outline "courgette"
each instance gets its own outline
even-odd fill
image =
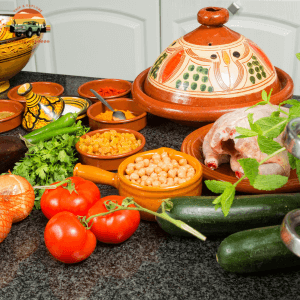
[[[290,267],[300,265],[300,258],[290,251],[281,240],[280,233],[280,225],[272,226],[261,228],[257,228],[238,232],[229,236],[222,241],[217,252],[217,260],[220,266],[227,271],[238,273],[246,273],[264,271]],[[300,228],[295,229],[299,235],[300,233]]]
[[[78,113],[67,113],[67,114],[52,122],[48,124],[41,128],[35,130],[25,135],[24,138],[28,140],[31,137],[35,136],[39,134],[43,134],[50,131],[54,131],[59,129],[72,126],[75,122],[78,115]]]
[[[284,217],[289,211],[300,208],[300,194],[297,193],[293,194],[268,194],[236,196],[229,213],[225,218],[221,209],[215,210],[214,205],[212,202],[216,197],[212,196],[186,196],[171,198],[174,207],[169,211],[165,211],[168,215],[175,219],[181,220],[206,236],[222,236],[231,234],[240,231],[253,228],[262,227],[281,224]],[[191,237],[191,234],[160,218],[156,219],[161,228],[168,233],[174,235]],[[161,212],[161,206],[158,211]]]

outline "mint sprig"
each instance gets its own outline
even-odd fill
[[[300,116],[300,102],[294,99],[285,100],[277,106],[270,103],[271,94],[272,89],[268,95],[266,91],[262,91],[262,100],[249,108],[252,108],[258,105],[269,105],[277,109],[270,116],[261,118],[255,122],[253,120],[253,112],[247,115],[250,128],[235,127],[239,136],[234,137],[238,139],[252,137],[257,137],[257,141],[261,152],[267,154],[267,157],[258,162],[256,159],[248,158],[239,159],[238,161],[244,171],[244,175],[233,184],[227,182],[214,180],[206,180],[205,183],[209,190],[215,193],[221,194],[213,202],[216,210],[220,208],[222,209],[224,216],[227,216],[230,210],[231,205],[234,200],[236,186],[244,179],[248,178],[251,185],[256,189],[268,191],[275,190],[285,185],[288,181],[288,177],[280,175],[263,175],[259,174],[259,167],[273,157],[287,150],[273,139],[276,138],[283,132],[286,126],[291,120]],[[291,168],[296,170],[299,182],[300,180],[300,160],[288,153],[289,161]],[[288,112],[282,110],[281,106],[286,104],[291,106]],[[300,61],[300,53],[298,53],[297,57]],[[284,117],[279,116],[281,113],[285,115]]]

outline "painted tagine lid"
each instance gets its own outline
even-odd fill
[[[274,67],[263,51],[253,42],[242,35],[224,26],[230,17],[227,9],[216,7],[206,7],[199,11],[197,17],[200,27],[178,39],[163,51],[149,71],[144,84],[145,93],[156,100],[176,104],[203,107],[232,105],[260,100],[262,89],[268,92],[272,89],[274,94],[280,91],[280,84]]]

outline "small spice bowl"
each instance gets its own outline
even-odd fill
[[[0,119],[0,133],[8,131],[13,129],[17,127],[21,124],[22,120],[22,113],[24,112],[24,108],[22,104],[16,101],[8,100],[0,100],[0,113],[3,112],[10,112],[14,113],[13,115],[2,119]]]
[[[136,116],[135,118],[126,120],[117,120],[113,121],[99,120],[96,116],[109,110],[107,107],[100,102],[95,103],[88,108],[87,113],[89,120],[89,127],[93,130],[105,128],[125,128],[134,130],[139,131],[145,127],[147,123],[147,113],[141,109],[137,105],[132,99],[128,98],[117,98],[115,99],[106,100],[111,106],[113,109],[118,110],[129,111]]]
[[[95,155],[84,152],[79,148],[79,142],[76,143],[75,147],[79,154],[79,158],[81,163],[88,165],[94,166],[106,170],[117,170],[120,164],[128,157],[135,154],[143,151],[146,141],[144,136],[140,133],[136,131],[128,129],[122,128],[115,128],[113,129],[119,133],[129,133],[134,134],[135,138],[141,140],[141,145],[132,151],[118,155],[112,155],[108,156],[100,155]],[[113,130],[111,129],[99,129],[87,133],[80,138],[86,138],[86,136],[91,136],[97,133],[101,134],[108,131]]]
[[[36,94],[42,95],[47,97],[47,96],[51,97],[56,96],[60,96],[64,92],[64,88],[60,84],[51,82],[33,82],[31,83],[30,83],[32,87],[32,91]],[[18,88],[22,85],[20,85],[13,88],[8,91],[7,97],[12,100],[19,101],[25,108],[26,104],[26,99],[24,96],[20,96],[17,92]]]
[[[100,95],[105,99],[110,99],[123,97],[129,94],[130,93],[132,84],[128,81],[120,79],[98,79],[100,80],[95,80],[87,82],[83,84],[79,87],[77,91],[80,96],[83,97],[90,99],[93,103],[99,102],[99,101],[93,94],[90,90],[91,89],[95,90],[97,93],[100,88],[111,87],[119,90],[124,89],[125,91],[116,95],[110,96],[104,96]]]
[[[99,184],[105,184],[113,186],[119,190],[119,195],[127,197],[133,197],[135,202],[143,207],[155,212],[157,211],[161,204],[163,199],[180,196],[197,196],[202,194],[202,167],[199,161],[190,155],[170,148],[163,147],[158,149],[148,151],[130,156],[120,164],[117,173],[112,173],[96,167],[83,165],[79,163],[76,165],[73,171],[73,175],[81,177]],[[195,175],[189,180],[178,185],[165,187],[153,187],[143,186],[132,182],[125,177],[125,171],[129,163],[134,163],[137,157],[151,158],[154,153],[162,154],[163,152],[167,152],[170,158],[178,160],[184,157],[190,165],[195,169]],[[149,221],[155,221],[155,217],[147,213],[141,212],[141,219]]]
[[[92,102],[88,99],[81,98],[76,96],[64,96],[62,97],[61,97],[65,103],[65,107],[63,113],[62,111],[62,115],[64,115],[70,112],[74,113],[75,112],[79,113],[78,118],[77,116],[76,120],[79,120],[87,116],[87,110],[92,104]]]

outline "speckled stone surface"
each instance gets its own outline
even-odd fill
[[[126,300],[145,299],[170,299],[174,300],[201,299],[216,299],[271,300],[300,299],[300,268],[281,269],[276,271],[243,275],[229,273],[221,269],[216,260],[216,251],[223,238],[210,238],[205,242],[192,238],[182,238],[170,236],[163,232],[156,223],[142,221],[137,231],[129,240],[119,245],[109,245],[98,243],[95,251],[88,259],[78,264],[68,265],[55,261],[48,253],[44,243],[43,234],[47,220],[40,211],[33,211],[29,217],[22,221],[13,225],[8,237],[0,245],[0,299],[37,299],[65,300],[110,299]],[[183,126],[152,115],[148,115],[148,126],[140,132],[145,135],[147,143],[145,150],[155,149],[164,146],[180,150],[183,139],[195,129],[190,127]],[[9,81],[12,87],[26,82],[43,81],[50,81],[62,84],[65,89],[64,95],[77,95],[77,87],[93,78],[25,72],[21,72]],[[99,185],[102,196],[116,194],[117,190],[109,186]],[[26,133],[22,128],[18,128],[6,133],[15,135]],[[7,99],[6,93],[2,93],[0,99]]]

